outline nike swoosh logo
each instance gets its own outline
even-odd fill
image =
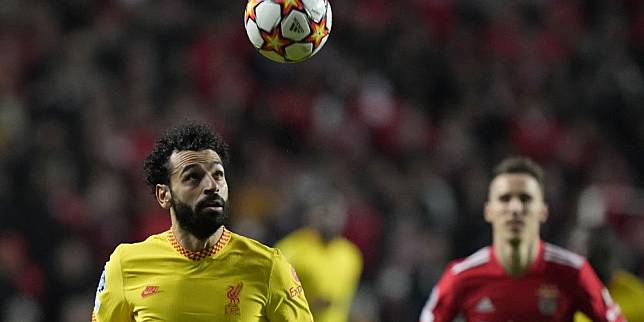
[[[157,293],[159,289],[159,286],[146,286],[146,288],[142,291],[141,296],[143,298],[144,298]]]

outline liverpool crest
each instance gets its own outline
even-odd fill
[[[240,315],[240,310],[239,303],[240,301],[239,296],[243,286],[243,282],[239,282],[235,284],[230,286],[229,286],[227,291],[226,296],[229,302],[225,307],[225,314],[227,315],[236,316]]]

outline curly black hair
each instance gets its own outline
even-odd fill
[[[191,121],[171,129],[156,141],[154,148],[144,161],[143,168],[146,182],[154,195],[157,184],[169,184],[169,158],[174,151],[200,151],[208,149],[214,150],[220,157],[224,166],[228,164],[229,153],[227,145],[221,136],[215,132],[207,125]]]

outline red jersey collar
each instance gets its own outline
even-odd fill
[[[539,243],[537,256],[536,256],[534,261],[530,265],[524,275],[519,278],[530,274],[537,271],[543,267],[544,259],[543,260],[544,254],[544,244],[543,240],[539,239],[538,243]],[[509,276],[501,264],[496,255],[494,246],[493,245],[489,247],[490,249],[490,255],[491,261],[498,269],[503,274]]]

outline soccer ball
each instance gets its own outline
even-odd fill
[[[244,16],[245,27],[250,41],[262,55],[274,61],[282,63],[292,63],[305,60],[316,54],[325,44],[331,31],[332,21],[332,11],[328,0],[248,0]]]

